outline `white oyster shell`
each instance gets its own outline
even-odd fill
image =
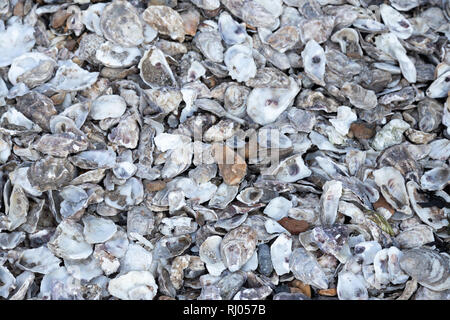
[[[244,82],[252,78],[256,75],[256,65],[253,59],[252,53],[252,49],[244,45],[237,44],[230,47],[225,53],[224,58],[224,62],[227,68],[232,79],[236,80],[239,82]]]
[[[85,89],[92,86],[97,80],[99,72],[89,72],[81,68],[76,64],[70,60],[63,60],[58,63],[59,67],[54,78],[49,82],[56,90],[71,91],[76,91]]]
[[[17,265],[20,269],[37,273],[46,274],[58,269],[61,262],[47,247],[43,246],[37,248],[24,250],[20,255]]]
[[[16,281],[16,280],[9,270],[4,266],[0,266],[0,296],[6,299],[9,295],[10,291],[14,289]]]
[[[117,227],[113,221],[105,218],[101,218],[90,215],[85,215],[82,219],[84,225],[84,229],[83,231],[86,242],[93,244],[96,243],[101,243],[105,242],[111,238],[117,230]]]
[[[66,259],[83,259],[87,258],[91,254],[93,250],[91,244],[87,243],[84,238],[83,233],[83,229],[81,225],[73,221],[69,220],[63,220],[58,226],[54,234],[48,243],[48,248],[57,256]]]
[[[326,182],[323,186],[323,192],[320,199],[320,219],[322,223],[330,225],[334,223],[336,219],[337,215],[337,211],[339,203],[339,200],[342,194],[342,182],[334,180]]]
[[[323,49],[315,40],[311,39],[307,43],[304,49],[301,54],[303,61],[304,68],[306,73],[311,79],[316,84],[323,86],[325,85],[324,78],[325,71],[326,59],[325,53]]]
[[[210,236],[202,243],[200,247],[199,252],[200,259],[204,262],[209,273],[214,276],[219,276],[226,268],[222,260],[220,250],[220,245],[223,239],[219,236]]]
[[[108,193],[105,197],[105,203],[110,206],[117,209],[122,210],[129,206],[136,205],[142,202],[144,196],[144,192],[142,182],[134,177],[128,179],[125,184],[119,186],[114,192]]]
[[[192,0],[190,1],[198,7],[207,10],[214,10],[220,7],[220,1],[218,0]]]
[[[406,190],[404,177],[402,175],[398,170],[392,167],[383,167],[383,168],[373,171],[373,174],[375,178],[375,182],[379,187],[381,192],[386,200],[392,207],[405,214],[410,215],[412,214],[409,204],[408,194]]]
[[[355,256],[362,258],[363,262],[363,264],[368,265],[373,263],[376,253],[382,249],[381,245],[378,242],[374,241],[365,241],[359,243],[355,245],[354,250]]]
[[[406,51],[399,41],[396,35],[392,33],[388,33],[378,36],[375,40],[376,46],[381,50],[397,60],[400,64],[400,68],[404,77],[411,83],[416,83],[417,73],[416,68],[414,64],[410,58],[406,55]]]
[[[287,216],[288,216],[289,210],[293,207],[292,202],[283,197],[276,197],[271,200],[264,210],[264,214],[265,214],[273,219],[278,220],[279,220]]]
[[[381,4],[380,9],[380,13],[383,20],[391,32],[401,39],[406,39],[410,37],[413,33],[414,29],[410,22],[400,13],[390,6],[386,4]]]
[[[307,284],[317,287],[321,289],[328,289],[328,279],[324,271],[319,264],[316,259],[313,255],[302,248],[296,248],[292,253],[290,258],[289,267],[293,274],[295,278]]]
[[[368,292],[364,284],[364,280],[359,277],[353,273],[348,271],[344,271],[339,273],[338,277],[337,286],[337,292],[339,300],[367,300],[369,296],[368,297]]]
[[[290,86],[288,89],[284,88],[254,88],[248,96],[247,105],[247,113],[253,121],[259,124],[264,125],[274,122],[281,114],[284,111],[292,104],[294,99],[300,90],[299,86],[294,79],[290,77]]]
[[[416,225],[418,226],[413,226],[404,230],[398,235],[397,234],[396,240],[401,248],[405,248],[407,249],[412,248],[419,247],[425,244],[430,243],[434,241],[433,229],[429,226],[425,225]]]
[[[401,269],[414,279],[418,281],[418,283],[434,291],[442,291],[450,289],[450,274],[449,269],[450,257],[446,254],[440,254],[428,248],[423,247],[409,250],[404,253],[400,260],[400,265]]]
[[[8,226],[9,232],[14,230],[27,221],[27,216],[29,208],[29,202],[27,197],[23,189],[18,185],[14,185],[11,193],[9,205],[9,209],[7,210]]]
[[[96,59],[106,66],[112,68],[125,68],[137,63],[141,54],[140,50],[136,47],[123,47],[114,43],[107,41],[98,48],[96,52]]]
[[[445,167],[439,167],[428,171],[422,176],[420,181],[422,188],[427,190],[434,191],[440,190],[444,188],[450,181],[450,169]]]
[[[0,248],[4,250],[13,249],[25,239],[25,233],[20,231],[19,232],[1,233],[0,234]]]
[[[185,31],[183,25],[183,20],[178,12],[171,8],[167,6],[159,5],[151,5],[143,12],[142,17],[144,21],[161,34],[168,35],[172,39],[183,43],[185,36]]]
[[[18,85],[18,78],[21,77],[21,81],[25,83],[29,87],[36,86],[45,82],[51,78],[53,74],[53,71],[56,66],[56,62],[51,58],[44,54],[37,52],[30,52],[15,58],[12,62],[10,68],[8,72],[8,78],[10,82],[14,85]],[[26,75],[29,77],[22,78]]]
[[[103,95],[96,99],[92,104],[90,112],[90,116],[95,120],[100,120],[108,118],[117,118],[121,116],[125,112],[126,108],[126,103],[124,99],[120,96],[116,95]]]
[[[81,288],[80,281],[72,277],[67,271],[66,267],[61,267],[45,275],[44,276],[41,282],[40,289],[39,297],[43,299],[50,300],[74,299],[77,295]]]
[[[220,15],[218,21],[218,28],[222,38],[228,45],[233,45],[243,43],[248,35],[247,34],[244,24],[240,24],[235,21],[228,12],[224,11]]]
[[[350,128],[351,123],[357,120],[357,116],[355,112],[350,108],[346,106],[341,106],[337,108],[337,115],[336,119],[331,119],[330,121],[333,126],[336,130],[338,132],[343,135],[347,134]]]
[[[289,260],[292,253],[292,237],[284,232],[274,241],[270,248],[271,258],[272,264],[274,269],[278,276],[280,276],[290,272],[289,264]]]
[[[301,154],[297,154],[289,157],[283,160],[275,169],[272,174],[281,181],[286,182],[295,182],[302,179],[310,176],[312,172],[305,164]]]
[[[147,250],[141,246],[134,243],[130,243],[127,250],[125,254],[120,261],[120,271],[122,275],[131,271],[150,271],[153,259],[152,253]]]
[[[445,208],[431,207],[421,207],[419,203],[426,201],[426,198],[420,190],[419,186],[413,181],[408,181],[406,184],[410,202],[413,209],[422,222],[430,226],[436,230],[438,230],[449,225],[449,222],[446,216]]]
[[[28,179],[28,173],[29,167],[21,167],[19,168],[18,168],[10,174],[11,183],[14,185],[18,185],[24,189],[27,193],[33,196],[41,196],[42,192],[38,191],[37,189],[33,187]]]
[[[379,131],[377,133],[372,141],[371,145],[375,150],[380,151],[385,149],[396,144],[400,144],[403,139],[403,134],[406,130],[410,128],[410,125],[406,122],[400,119],[393,119],[388,123]]]
[[[448,93],[450,90],[450,81],[446,80],[450,78],[450,71],[447,71],[437,77],[435,81],[433,81],[426,91],[427,96],[431,98],[442,98],[447,97]]]
[[[114,1],[105,6],[101,11],[100,22],[100,27],[105,38],[126,47],[131,47],[136,46],[142,43],[144,38],[143,35],[143,24],[141,19],[139,16],[137,11],[133,5],[127,1],[119,0],[118,1]]]
[[[91,5],[87,8],[88,9],[82,11],[81,14],[81,20],[88,30],[94,32],[99,36],[103,36],[103,33],[101,29],[100,22],[100,17],[102,12],[107,4],[105,3],[96,3]]]
[[[220,244],[220,248],[221,256],[226,267],[232,272],[238,271],[252,256],[256,249],[257,235],[255,231],[251,227],[247,226],[240,226],[226,234],[221,243]]]
[[[81,260],[76,260],[64,259],[64,264],[69,274],[76,279],[89,281],[94,278],[103,274],[103,272],[98,261],[91,256],[89,258]]]
[[[158,287],[152,274],[148,271],[131,271],[127,273],[110,280],[108,287],[108,290],[110,294],[120,299],[125,300],[152,300],[155,296],[157,292]]]

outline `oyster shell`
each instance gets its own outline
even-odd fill
[[[143,12],[142,17],[145,22],[151,27],[156,30],[161,34],[170,36],[171,39],[181,42],[183,42],[185,37],[185,33],[183,24],[183,20],[178,12],[167,6],[157,5],[151,5]]]
[[[218,21],[218,29],[222,38],[224,42],[230,45],[240,44],[244,42],[247,36],[247,32],[246,31],[245,26],[236,22],[231,16],[228,12],[224,11],[220,15]]]
[[[99,46],[96,52],[95,58],[106,67],[115,68],[124,68],[129,67],[137,63],[141,54],[140,50],[136,47],[127,48],[108,41]]]
[[[25,53],[17,57],[12,61],[8,74],[8,79],[13,85],[17,85],[19,83],[25,83],[29,88],[33,88],[44,83],[49,80],[53,75],[54,70],[56,66],[56,62],[51,58],[44,54],[36,52],[32,52],[28,53]]]
[[[56,229],[55,233],[52,237],[48,243],[48,247],[55,255],[64,259],[70,259],[75,260],[84,259],[90,256],[93,251],[92,246],[88,243],[86,241],[83,234],[83,229],[81,225],[73,221],[69,220],[63,220]]]
[[[120,299],[125,300],[151,300],[155,297],[158,287],[156,283],[152,274],[148,271],[131,271],[123,275],[117,277],[111,280],[108,285],[108,290],[110,294]]]
[[[325,72],[326,58],[325,53],[323,49],[315,40],[311,39],[306,44],[304,49],[301,54],[306,74],[310,77],[312,81],[318,85],[324,86],[325,84],[324,78]]]
[[[444,254],[439,254],[432,250],[427,248],[417,248],[406,251],[400,259],[400,266],[402,270],[422,285],[434,291],[441,291],[448,290],[450,285],[449,268],[449,256]]]
[[[247,226],[240,226],[226,234],[221,243],[220,244],[220,250],[223,261],[228,270],[232,272],[238,271],[252,256],[255,251],[256,247],[257,236],[254,230]]]
[[[249,94],[247,102],[247,113],[253,121],[259,124],[264,125],[274,122],[280,115],[284,111],[289,107],[300,90],[299,86],[293,78],[290,78],[290,85],[288,89],[280,88],[254,88]]]
[[[107,5],[101,9],[101,12],[99,24],[103,35],[106,39],[116,43],[124,47],[133,47],[142,43],[144,39],[143,30],[143,25],[134,6],[127,1],[117,0]]]
[[[324,272],[314,256],[302,248],[297,248],[292,252],[289,263],[289,267],[296,279],[300,280],[304,283],[314,286],[321,289],[328,289],[328,280]]]
[[[380,7],[380,15],[384,22],[391,32],[401,39],[408,39],[413,33],[413,27],[407,19],[400,13],[390,6],[383,3]]]
[[[151,87],[163,87],[167,86],[172,87],[176,86],[177,84],[176,80],[168,63],[165,54],[159,49],[154,47],[146,51],[139,62],[138,67],[140,70],[140,75],[143,81]]]
[[[97,72],[90,72],[86,70],[81,68],[76,64],[70,60],[67,60],[58,62],[58,68],[54,77],[49,83],[51,85],[56,89],[54,90],[73,91],[82,90],[91,87],[97,80],[99,73]]]
[[[323,187],[323,191],[322,195],[320,199],[320,219],[323,224],[330,225],[334,223],[336,219],[337,215],[338,206],[339,200],[342,194],[342,182],[333,180],[325,183]]]
[[[277,237],[277,238],[273,243],[270,248],[270,255],[273,267],[277,275],[280,276],[286,274],[290,272],[289,263],[290,258],[292,253],[292,239],[290,235],[284,233]]]
[[[414,211],[421,220],[426,224],[432,227],[437,230],[449,225],[449,222],[446,216],[444,208],[440,208],[436,206],[426,206],[423,204],[427,202],[426,196],[422,193],[418,184],[413,181],[407,181],[406,186],[408,192],[409,200]]]
[[[256,66],[253,59],[252,53],[252,49],[244,45],[237,44],[232,46],[225,52],[224,57],[224,62],[227,68],[232,79],[236,80],[239,82],[244,82],[252,78],[256,75]]]
[[[224,264],[221,257],[221,252],[220,250],[222,239],[220,236],[210,236],[204,241],[200,247],[199,252],[199,256],[201,260],[205,263],[206,268],[210,274],[214,276],[218,276],[227,268]]]
[[[434,191],[440,190],[444,189],[447,184],[449,183],[450,179],[450,168],[441,167],[439,168],[435,168],[426,172],[422,176],[420,181],[422,188],[427,190]]]
[[[411,215],[412,213],[409,204],[409,199],[408,194],[406,190],[405,182],[403,177],[399,171],[392,167],[385,167],[372,172],[375,178],[375,182],[379,187],[382,194],[386,200],[392,207],[401,212],[407,215]]]
[[[340,300],[368,300],[369,295],[364,282],[362,279],[353,273],[348,271],[340,272],[338,276],[337,289],[337,295]]]

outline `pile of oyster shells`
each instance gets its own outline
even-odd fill
[[[450,184],[450,43],[450,0],[116,0],[110,1],[0,0],[0,264],[0,299],[169,299],[186,300],[429,299],[450,299]],[[222,162],[224,153],[232,162]]]

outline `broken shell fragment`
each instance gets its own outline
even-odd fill
[[[403,134],[406,130],[410,128],[410,125],[406,122],[402,120],[398,119],[393,119],[387,124],[377,133],[372,141],[372,145],[375,150],[380,151],[397,144],[400,144],[403,140]]]
[[[276,273],[280,276],[290,272],[289,265],[289,260],[292,253],[292,239],[290,235],[283,233],[275,240],[270,248],[270,254],[273,267]]]
[[[302,248],[296,248],[292,253],[289,263],[289,267],[296,279],[321,289],[328,289],[328,280],[324,272],[314,256]]]

